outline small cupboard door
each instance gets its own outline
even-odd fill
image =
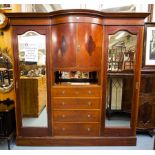
[[[95,69],[93,70],[100,69],[101,63],[101,56],[103,39],[103,27],[99,25],[95,24],[85,23],[78,23],[77,26],[77,68],[81,69],[86,68],[90,70],[91,69]]]
[[[53,26],[52,27],[52,50],[53,68],[55,69],[59,69],[75,67],[76,63],[76,52],[75,48],[76,42],[76,36],[75,29],[76,25],[73,23],[68,23],[66,24],[61,24]]]

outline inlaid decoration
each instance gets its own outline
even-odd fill
[[[67,45],[66,40],[64,36],[62,36],[61,47],[61,51],[62,57],[64,55],[67,50]]]
[[[86,46],[87,52],[88,50],[89,55],[93,55],[92,54],[96,47],[96,45],[91,35],[90,35],[87,42]]]

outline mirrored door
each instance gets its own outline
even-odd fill
[[[47,53],[48,49],[47,38],[47,30],[43,28],[42,29],[32,28],[27,28],[19,27],[19,29],[16,29],[15,33],[17,40],[17,48],[18,50],[16,56],[18,61],[17,63],[18,77],[16,78],[18,85],[18,87],[16,87],[18,95],[17,94],[18,100],[18,105],[20,109],[19,120],[21,121],[20,125],[22,129],[21,133],[27,134],[28,133],[32,134],[32,132],[34,136],[39,134],[39,136],[43,135],[44,136],[47,131],[48,127],[48,110],[47,83],[47,73]],[[43,133],[42,134],[38,131],[43,131]],[[46,129],[46,132],[45,130],[41,129]]]
[[[113,131],[114,130],[118,132],[122,131],[122,133],[118,133],[123,135],[123,130],[121,129],[128,129],[124,131],[129,133],[129,129],[131,129],[134,122],[133,117],[134,115],[135,117],[135,105],[137,104],[135,100],[136,93],[135,86],[137,83],[135,80],[137,75],[135,75],[135,73],[138,68],[136,67],[138,58],[137,60],[137,44],[138,36],[139,32],[138,27],[136,28],[122,26],[118,27],[117,26],[113,27],[109,26],[107,29],[107,33],[106,37],[107,41],[107,50],[108,54],[107,65],[107,75],[106,96],[105,119],[105,129],[109,129],[109,131]]]
[[[47,127],[47,101],[46,70],[46,40],[45,35],[42,35],[34,31],[28,31],[21,35],[18,35],[19,58],[20,78],[20,99],[22,118],[22,123],[23,127]]]

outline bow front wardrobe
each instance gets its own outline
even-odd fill
[[[140,75],[141,61],[143,46],[144,20],[150,13],[107,13],[91,10],[61,10],[49,13],[6,13],[9,19],[12,32],[13,41],[14,67],[16,98],[17,140],[17,145],[57,146],[77,146],[128,145],[136,145],[136,126],[138,109],[140,81]]]

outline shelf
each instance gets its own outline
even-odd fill
[[[86,79],[82,78],[84,79],[70,78],[72,79],[60,79],[57,81],[56,82],[56,83],[65,82],[69,82],[82,83],[88,82],[91,83],[96,83],[99,81],[96,79],[88,79],[84,78]]]
[[[65,82],[67,83],[62,83],[56,84],[56,83],[52,86],[53,88],[58,86],[59,88],[59,86],[62,87],[69,87],[67,86],[72,87],[80,88],[83,87],[99,87],[102,85],[97,84],[83,83],[75,83],[67,82],[69,83]]]
[[[108,77],[134,77],[134,72],[108,72]]]

